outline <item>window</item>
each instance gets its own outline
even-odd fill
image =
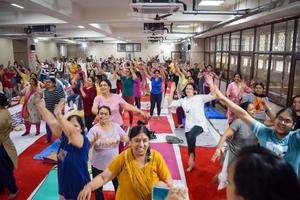
[[[297,35],[296,50],[296,51],[300,52],[300,20],[298,17],[298,22]]]
[[[291,51],[292,49],[292,42],[294,25],[294,21],[292,20],[284,22],[274,24],[273,42],[273,46],[272,50],[275,51]]]
[[[117,51],[120,52],[141,52],[141,44],[139,43],[118,43],[117,46]]]
[[[211,37],[210,40],[210,51],[215,51],[216,38],[215,37]]]
[[[251,73],[252,57],[250,56],[241,56],[241,61],[240,65],[241,69],[240,71],[243,79],[247,81],[248,80],[250,80]],[[235,73],[234,71],[233,74]]]
[[[218,35],[220,36],[217,36],[217,49],[215,50],[220,51],[222,50],[221,46],[222,48],[222,35]]]
[[[215,68],[215,72],[218,73],[220,72],[221,64],[221,53],[216,53],[216,61]]]
[[[294,79],[293,92],[293,96],[298,95],[300,94],[300,85],[299,87],[300,79],[300,60],[296,60],[295,67]]]
[[[229,51],[229,34],[224,34],[223,37],[223,51]]]
[[[270,50],[270,46],[271,30],[271,25],[266,25],[268,26],[262,26],[257,28],[256,43],[256,50],[259,51],[268,51]]]
[[[204,61],[205,65],[208,65],[210,61],[209,57],[209,53],[205,53],[205,57],[204,58],[205,60]]]
[[[232,79],[234,74],[237,72],[238,56],[236,55],[230,55],[230,62],[229,73],[229,77],[227,78]]]
[[[215,66],[215,53],[210,53],[210,60],[209,64],[213,66],[214,68]]]
[[[287,101],[287,97],[289,81],[290,68],[291,64],[291,56],[273,55],[271,61],[271,67],[269,89],[268,95],[270,99],[284,106],[286,105]]]
[[[253,51],[254,39],[254,29],[249,29],[242,31],[242,36],[241,47],[241,51]]]
[[[210,51],[210,43],[209,38],[206,38],[205,41],[205,51]]]
[[[256,82],[262,82],[266,87],[267,83],[268,68],[269,60],[269,55],[266,55],[256,54],[255,57],[254,73],[253,77]]]
[[[240,36],[240,32],[234,32],[232,33],[231,34],[231,51],[239,51],[239,46]]]
[[[228,76],[228,53],[223,53],[222,56],[222,69],[223,73],[222,78],[226,80],[227,80]]]

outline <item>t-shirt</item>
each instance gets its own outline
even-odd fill
[[[79,193],[83,188],[90,180],[88,169],[88,162],[89,142],[88,138],[83,134],[84,139],[82,148],[78,148],[69,143],[68,139],[64,133],[62,133],[61,138],[61,143],[57,153],[58,165],[58,176],[59,194],[65,197],[65,199],[69,199],[76,200]]]
[[[83,101],[83,105],[84,115],[87,116],[91,114],[92,107],[93,105],[94,98],[95,98],[97,94],[96,88],[94,85],[93,87],[86,89],[88,88],[83,88],[83,92],[84,91],[86,95],[84,98],[82,95]]]
[[[138,78],[137,77],[134,81],[134,97],[141,97],[141,80]]]
[[[259,141],[260,145],[270,150],[280,157],[284,158],[293,168],[296,174],[298,174],[298,170],[300,162],[300,129],[299,129],[295,131],[291,131],[284,137],[280,139],[277,138],[275,134],[275,130],[272,128],[267,127],[259,122],[255,120],[254,119],[250,129],[254,132],[257,137]]]
[[[176,100],[173,101],[169,107],[182,107],[185,113],[186,118],[185,121],[186,121],[185,126],[185,132],[189,132],[194,126],[201,126],[206,133],[208,129],[206,125],[206,119],[204,107],[204,104],[211,101],[215,99],[212,95],[195,95],[191,97],[186,97]]]
[[[125,96],[134,96],[134,80],[131,78],[133,77],[127,78],[125,76],[121,76],[122,86],[123,86],[122,89],[122,95]]]
[[[234,130],[234,134],[232,139],[229,145],[230,150],[235,154],[239,153],[239,152],[243,147],[257,145],[258,143],[257,137],[253,134],[248,125],[244,123],[241,119],[237,119],[233,121],[233,123],[229,126]]]
[[[162,79],[160,76],[157,80],[153,77],[151,77],[151,89],[152,87],[151,92],[153,94],[161,94],[162,92]]]
[[[126,134],[123,129],[119,125],[115,123],[111,123],[111,128],[108,130],[103,130],[101,126],[98,124],[94,125],[90,130],[87,137],[88,137],[89,141],[93,141],[93,140],[97,134],[101,137],[100,138],[94,145],[92,153],[92,166],[100,170],[104,171],[107,167],[110,162],[119,154],[119,144],[121,137],[126,135]]]
[[[117,94],[109,94],[112,95],[108,98],[107,99],[102,96],[96,96],[93,103],[94,104],[98,105],[98,107],[103,106],[103,105],[108,106],[111,110],[111,121],[116,123],[120,125],[120,126],[123,125],[123,121],[122,117],[120,113],[120,106],[126,103],[124,99]]]
[[[51,112],[53,113],[54,111],[55,105],[59,103],[60,99],[65,97],[64,91],[62,90],[60,90],[56,88],[55,90],[51,91],[50,91],[46,89],[44,91],[44,99],[46,104],[46,108]]]
[[[133,187],[127,169],[126,171],[125,158],[125,154],[126,150],[120,154],[110,163],[108,167],[109,171],[114,175],[112,176],[117,176],[119,184],[118,189],[116,195],[116,200],[139,200]],[[154,185],[160,181],[165,181],[169,178],[171,177],[168,167],[165,162],[162,156],[158,151],[152,150],[153,155],[152,157],[153,161],[153,165],[149,165],[144,166],[144,173],[146,170],[146,168],[153,166],[152,171],[152,178],[151,180],[153,185]],[[151,177],[146,177],[149,178]]]

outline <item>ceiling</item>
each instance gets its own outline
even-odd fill
[[[144,13],[134,13],[130,6],[133,0],[25,0],[0,0],[0,37],[49,37],[55,40],[61,40],[79,38],[86,40],[101,40],[111,42],[147,42],[147,38],[153,35],[152,33],[144,34],[143,25],[146,22],[157,22],[153,19],[157,13],[146,14]],[[247,0],[226,0],[219,6],[210,7],[206,6],[198,6],[197,0],[195,0],[195,9],[202,11],[205,14],[186,14],[187,10],[193,12],[193,0],[181,0],[187,6],[185,11],[182,3],[178,12],[159,21],[165,23],[165,26],[168,30],[155,35],[162,37],[167,41],[171,41],[175,42],[194,35],[207,29],[218,23],[231,19],[235,17],[232,13],[225,13],[249,8],[254,8],[265,2],[269,4],[270,0]],[[56,24],[56,33],[51,35],[28,35],[24,34],[24,29],[30,25],[43,25],[46,24]],[[24,7],[23,9],[17,8],[10,5],[14,3]],[[179,25],[187,25],[190,27],[182,28],[176,27]],[[220,10],[226,14],[219,14]],[[77,28],[82,25],[85,28]],[[206,13],[209,11],[215,13]],[[158,15],[163,15],[168,13]]]

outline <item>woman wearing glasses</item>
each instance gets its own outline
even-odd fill
[[[228,109],[235,113],[237,117],[243,121],[249,126],[251,131],[255,134],[259,141],[260,145],[270,150],[279,156],[283,158],[293,167],[294,171],[298,174],[298,170],[300,162],[300,130],[292,131],[295,125],[296,119],[295,113],[289,108],[285,108],[279,111],[276,115],[274,124],[274,128],[270,128],[252,118],[247,112],[224,96],[219,90],[213,83],[212,80],[208,80],[212,93],[215,98],[224,102]]]
[[[100,106],[98,114],[100,121],[95,125],[91,128],[88,134],[88,138],[90,142],[90,147],[93,147],[92,156],[92,173],[93,177],[95,177],[104,171],[107,167],[110,162],[118,155],[119,151],[119,145],[120,141],[124,142],[128,142],[128,137],[124,131],[119,125],[115,123],[110,120],[111,115],[111,111],[109,107],[105,106]],[[99,187],[95,192],[95,196],[96,200],[104,200],[103,187]],[[112,180],[114,187],[115,191],[117,191],[118,185],[117,177]]]

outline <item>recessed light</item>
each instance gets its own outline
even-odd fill
[[[24,7],[17,4],[11,3],[12,6],[22,9],[24,9]]]
[[[224,0],[203,0],[197,5],[202,6],[218,6],[222,4],[223,2],[224,4]]]
[[[189,25],[178,25],[175,27],[180,28],[189,28],[191,26]]]
[[[84,26],[80,25],[77,26],[77,27],[82,29],[85,28]]]

